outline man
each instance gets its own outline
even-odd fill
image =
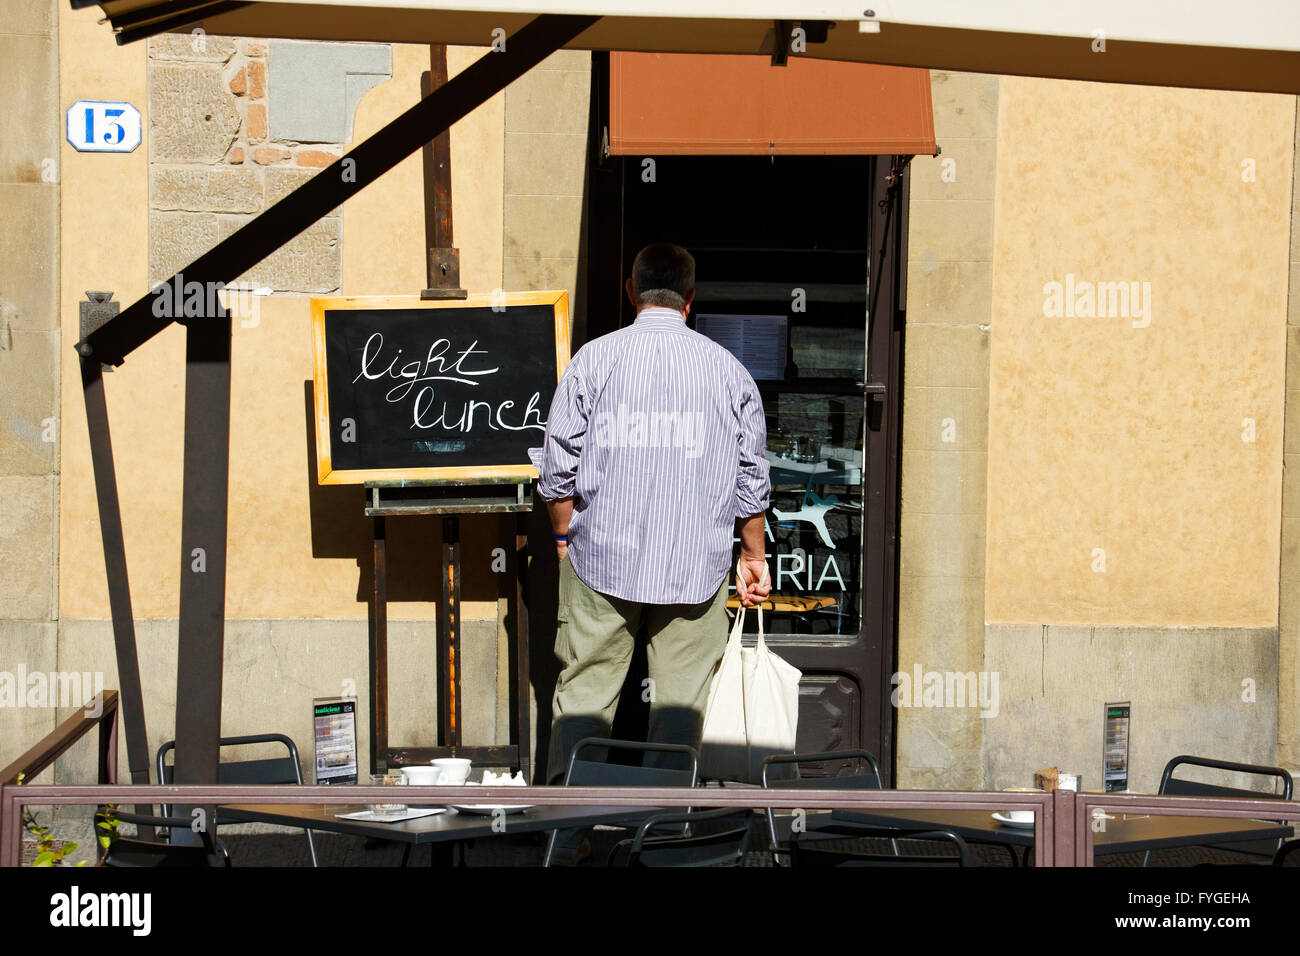
[[[694,295],[694,259],[685,249],[660,242],[640,251],[625,288],[638,313],[634,323],[580,348],[562,376],[550,408],[538,488],[547,505],[560,561],[556,654],[563,667],[555,689],[548,778],[562,780],[571,747],[585,736],[608,736],[641,621],[647,625],[651,741],[699,746],[704,708],[712,672],[725,647],[729,627],[725,609],[734,534],[743,542],[736,588],[744,606],[759,604],[770,592],[764,552],[764,517],[770,493],[763,405],[751,375],[727,350],[685,326]]]

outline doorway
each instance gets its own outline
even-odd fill
[[[585,275],[585,341],[629,324],[636,318],[621,286],[639,249],[654,241],[670,241],[686,247],[696,259],[696,297],[689,324],[737,353],[754,375],[766,410],[772,493],[765,531],[777,610],[764,614],[769,646],[802,671],[798,749],[801,753],[865,748],[878,758],[887,783],[893,778],[894,722],[889,697],[896,656],[898,468],[901,413],[902,280],[900,250],[905,238],[906,164],[885,156],[605,156],[607,73],[594,55]],[[641,724],[633,710],[642,675],[629,674],[617,723],[632,735]],[[823,764],[823,772],[834,775],[845,764]],[[749,614],[745,631],[756,632],[756,615]]]

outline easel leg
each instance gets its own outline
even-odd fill
[[[461,661],[460,636],[460,549],[458,516],[447,516],[442,520],[442,605],[438,613],[439,702],[439,745],[455,748],[460,746],[462,729],[460,681]]]
[[[373,574],[370,643],[370,728],[371,774],[383,774],[387,772],[388,752],[388,706],[386,536],[385,517],[373,517],[373,548],[374,570]]]
[[[514,515],[513,576],[513,616],[515,624],[512,645],[514,656],[513,666],[515,715],[513,737],[518,747],[520,769],[525,780],[532,782],[530,695],[530,634],[525,589],[528,552],[527,515]]]

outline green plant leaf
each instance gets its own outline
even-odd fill
[[[38,855],[33,863],[33,866],[38,867],[47,867],[52,866],[53,860],[53,853],[46,851],[39,854]]]

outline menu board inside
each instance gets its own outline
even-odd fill
[[[313,702],[313,719],[316,775],[316,783],[322,785],[357,783],[356,697],[339,698],[317,698]]]

